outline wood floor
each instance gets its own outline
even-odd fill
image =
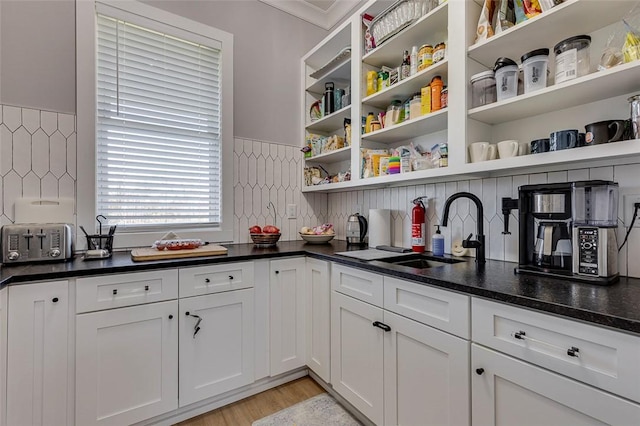
[[[177,424],[181,426],[250,426],[254,421],[296,404],[324,392],[324,391],[311,377],[307,376],[296,380],[239,401]]]

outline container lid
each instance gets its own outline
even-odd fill
[[[521,61],[524,62],[528,59],[532,57],[539,56],[548,56],[550,52],[548,48],[540,48],[542,49],[537,49],[532,51],[525,54],[521,57]]]
[[[575,42],[580,42],[582,48],[589,46],[591,41],[591,37],[587,35],[580,35],[578,36],[574,36],[566,39],[562,41],[555,45],[553,50],[556,54],[561,53],[561,48],[565,48],[564,44],[569,44]]]
[[[501,68],[508,66],[516,66],[517,68],[517,63],[511,59],[505,57],[501,57],[496,60],[493,70],[494,72]]]
[[[470,79],[471,83],[472,83],[479,80],[490,77],[493,78],[495,77],[495,74],[493,70],[490,70],[482,72],[472,75]]]

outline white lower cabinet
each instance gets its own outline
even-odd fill
[[[305,257],[300,258],[279,259],[270,261],[270,375],[274,376],[306,365],[305,348],[305,314],[304,310],[305,304]]]
[[[472,363],[474,372],[472,376],[472,413],[474,425],[517,425],[521,426],[558,425],[640,425],[640,405],[528,363],[477,345],[472,343]]]
[[[70,397],[68,375],[68,349],[69,317],[68,281],[56,281],[10,286],[9,291],[7,374],[7,425],[66,425],[74,422],[68,418],[67,404]]]
[[[84,426],[93,425],[123,425],[142,421],[178,408],[178,300],[174,300],[76,315],[76,424]]]
[[[246,289],[180,299],[179,364],[179,390],[181,407],[249,384],[254,381],[253,289]]]
[[[325,382],[330,383],[330,359],[331,313],[330,308],[331,288],[329,271],[330,267],[330,262],[308,258],[306,262],[306,344],[306,362],[309,368]]]

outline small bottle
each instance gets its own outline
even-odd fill
[[[371,124],[375,117],[373,112],[369,112],[366,118],[365,127],[365,133],[369,133],[372,131]]]
[[[418,69],[418,48],[417,46],[413,46],[411,51],[410,60],[410,75],[413,75],[417,73]]]
[[[333,81],[325,83],[324,102],[324,108],[325,116],[335,112],[334,85]]]
[[[432,251],[434,256],[444,256],[444,241],[445,239],[440,230],[440,225],[434,225],[438,228],[432,238]]]
[[[403,60],[401,66],[401,80],[403,80],[409,77],[410,75],[410,60],[409,51],[405,49],[403,56]]]
[[[383,90],[383,72],[381,71],[379,71],[377,75],[377,91],[379,91]]]
[[[441,109],[441,93],[443,86],[443,82],[440,76],[434,76],[430,84],[431,90],[431,111],[433,112]]]
[[[439,167],[447,167],[448,165],[448,143],[444,142],[440,144],[440,152]]]

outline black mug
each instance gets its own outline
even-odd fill
[[[625,132],[625,120],[608,120],[589,124],[585,126],[586,134],[586,141],[587,145],[593,145],[619,141],[623,139]]]
[[[571,130],[564,130],[558,131],[551,133],[549,138],[550,144],[550,151],[555,151],[567,149],[574,148],[578,146],[579,138],[579,134],[578,130],[573,129]]]
[[[530,145],[532,154],[546,152],[548,152],[550,147],[550,140],[547,138],[543,138],[545,139],[540,139],[531,141]]]

